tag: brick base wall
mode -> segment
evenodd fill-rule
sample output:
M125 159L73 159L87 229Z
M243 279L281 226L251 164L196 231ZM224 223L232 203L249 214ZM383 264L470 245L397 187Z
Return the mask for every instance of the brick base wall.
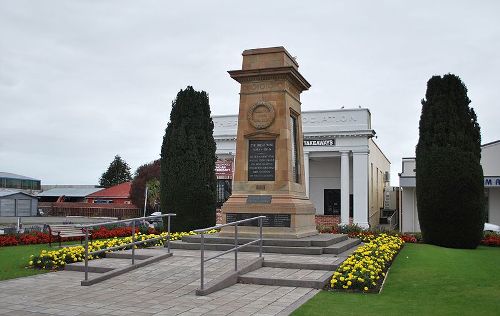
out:
M315 215L315 221L317 226L321 225L322 226L329 226L329 227L337 225L340 223L340 216L338 215Z

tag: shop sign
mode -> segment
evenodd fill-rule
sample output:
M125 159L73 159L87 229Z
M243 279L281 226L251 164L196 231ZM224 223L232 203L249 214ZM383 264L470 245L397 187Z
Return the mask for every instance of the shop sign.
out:
M232 176L233 164L233 160L231 159L220 159L216 161L215 171L218 178L222 177L226 177L231 178Z
M315 138L309 138L303 140L303 145L306 146L335 146L335 139Z
M500 187L500 177L484 177L484 186L487 187Z

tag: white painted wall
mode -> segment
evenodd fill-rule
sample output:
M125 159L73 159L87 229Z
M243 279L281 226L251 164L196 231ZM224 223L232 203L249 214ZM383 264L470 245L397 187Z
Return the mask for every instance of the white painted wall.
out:
M481 163L483 170L485 176L500 176L500 141L483 146L481 152Z
M500 225L500 188L489 188L489 196L488 200L489 205L488 206L489 210L488 215L488 222L493 224Z
M418 218L418 214L416 202L416 192L415 188L411 187L406 187L401 189L401 207L402 205L400 216L401 214L401 225L402 223L401 232L420 232L420 228Z
M369 166L368 164L369 172L369 177L368 181L369 185L368 189L369 203L369 222L372 227L378 225L380 216L380 210L383 206L383 196L385 183L384 178L385 172L390 172L390 163L386 156L382 152L373 140L374 139L369 139Z
M403 168L401 175L403 177L415 177L416 175L415 168L416 170L416 161L414 157L412 158L403 158L402 161L402 170Z
M316 207L316 214L320 215L324 215L324 189L341 189L340 174L340 157L330 157L328 158L312 158L309 163L310 167L310 199ZM350 157L350 193L352 195L352 157Z

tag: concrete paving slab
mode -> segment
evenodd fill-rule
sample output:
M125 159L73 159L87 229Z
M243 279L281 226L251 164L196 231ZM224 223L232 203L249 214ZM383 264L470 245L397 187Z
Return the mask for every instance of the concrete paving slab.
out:
M261 315L283 314L284 310L289 310L305 296L316 293L316 290L303 288L249 284L237 284L202 297L195 295L195 290L199 288L200 274L200 251L182 250L174 250L174 255L169 258L88 287L79 286L84 273L75 271L62 271L5 281L0 281L0 314L13 315L83 315L178 315L183 313L201 315L225 315L241 313ZM206 282L234 269L234 254L228 254L206 263ZM279 254L266 254L265 259L287 261L318 262L336 262L340 258L334 255L306 256ZM258 257L257 253L238 253L238 261L242 264ZM164 253L165 249L137 249L138 254ZM206 257L219 253L215 251L206 251ZM103 266L109 263L102 261ZM96 264L101 260L93 260Z

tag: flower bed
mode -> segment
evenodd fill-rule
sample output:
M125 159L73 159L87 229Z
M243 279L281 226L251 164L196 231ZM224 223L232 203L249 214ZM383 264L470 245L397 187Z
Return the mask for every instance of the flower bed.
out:
M62 268L68 263L80 262L84 260L85 249L82 245L77 246L67 247L51 251L42 250L40 254L36 255L32 255L28 264L28 268L33 268L55 270ZM132 236L120 238L115 237L111 239L93 241L92 243L89 243L89 252L97 251L107 248L124 245L132 242ZM145 234L137 233L136 237L136 241L141 241L162 237L166 237L168 234L164 232L160 234ZM158 240L144 243L140 245L136 246L136 248L144 248L154 246L163 246L163 240ZM196 233L190 232L172 233L170 240L177 240L188 235L193 235ZM89 256L89 260L105 257L105 253L94 256ZM217 230L213 230L206 233L213 233ZM131 247L126 248L130 249Z
M390 236L386 234L380 234L372 239L366 244L360 247L350 256L345 260L333 275L330 283L331 289L344 290L354 290L366 292L370 291L374 291L381 286L385 274L392 261L405 242L398 236Z
M481 241L481 245L497 247L500 247L500 234L492 233L487 233L483 239Z
M14 246L21 245L38 244L42 244L49 243L49 234L45 232L33 232L31 233L20 234L12 235L0 235L0 247L5 246ZM92 231L92 239L101 239L117 237L121 237L130 236L132 232L131 227L127 227L107 228L103 226ZM71 237L67 238L62 238L62 241L67 241L80 240L80 237ZM154 229L148 228L147 231L148 234L159 234ZM56 241L56 238L52 236L52 241ZM136 232L140 232L139 228L136 228Z

